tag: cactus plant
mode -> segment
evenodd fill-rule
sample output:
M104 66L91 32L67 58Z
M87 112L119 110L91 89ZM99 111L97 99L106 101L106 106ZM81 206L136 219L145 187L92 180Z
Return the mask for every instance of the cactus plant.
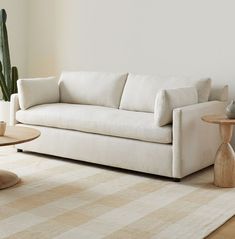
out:
M16 67L11 67L10 56L8 40L8 37L6 25L7 15L5 10L1 8L0 13L0 85L2 92L4 102L5 101L10 101L11 94L16 93L17 93L17 89L18 71Z

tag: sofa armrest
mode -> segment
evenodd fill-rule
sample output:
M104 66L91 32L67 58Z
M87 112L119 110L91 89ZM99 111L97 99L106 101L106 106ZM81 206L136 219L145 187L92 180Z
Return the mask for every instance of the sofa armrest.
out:
M173 154L172 173L173 177L177 178L181 178L208 166L213 164L215 155L219 145L221 141L218 125L210 124L204 122L200 119L203 115L212 114L224 114L226 102L214 101L207 102L175 109L173 112Z
M10 125L13 126L18 123L16 119L16 112L20 109L19 102L18 94L13 94L11 95L10 108Z

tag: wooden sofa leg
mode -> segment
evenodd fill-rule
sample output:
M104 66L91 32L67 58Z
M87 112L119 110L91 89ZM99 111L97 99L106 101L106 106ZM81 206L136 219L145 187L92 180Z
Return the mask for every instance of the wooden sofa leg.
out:
M23 152L23 150L21 149L17 149L17 152Z
M173 178L173 181L176 182L180 182L182 180L179 178Z

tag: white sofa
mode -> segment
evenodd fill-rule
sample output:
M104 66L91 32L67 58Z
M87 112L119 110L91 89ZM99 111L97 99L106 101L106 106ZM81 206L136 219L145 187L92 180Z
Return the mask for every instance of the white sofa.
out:
M225 102L227 98L227 87L215 88L210 89L210 80L202 80L178 78L165 78L127 74L98 73L94 72L63 72L59 82L53 78L19 80L18 85L19 93L11 96L11 124L37 128L41 131L41 136L32 142L16 145L18 149L52 155L132 170L179 179L214 163L214 155L221 140L217 127L201 121L200 116L207 114L220 114L224 112ZM181 98L173 91L171 101L167 90L161 91L163 89L177 88L186 89L186 91L196 89L198 102L190 103L181 102ZM163 126L159 126L155 118L157 111L164 118L162 110L167 110L172 122ZM157 101L156 95L165 92L165 98ZM189 94L184 101L193 95ZM182 103L183 107L179 107Z

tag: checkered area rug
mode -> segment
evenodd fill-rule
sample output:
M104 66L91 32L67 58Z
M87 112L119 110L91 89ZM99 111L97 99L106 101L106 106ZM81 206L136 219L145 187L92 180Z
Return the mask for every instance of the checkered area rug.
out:
M223 189L214 187L212 183L213 177L212 169L207 169L188 177L178 184L163 178L137 174L81 163L74 161L63 160L53 157L24 153L16 153L13 149L0 152L0 168L16 172L22 179L21 183L12 188L0 190L0 238L23 239L50 239L54 238L61 239L94 239L99 238L142 239L146 238L169 239L185 238L196 239L205 237L231 217L235 212L235 189Z

